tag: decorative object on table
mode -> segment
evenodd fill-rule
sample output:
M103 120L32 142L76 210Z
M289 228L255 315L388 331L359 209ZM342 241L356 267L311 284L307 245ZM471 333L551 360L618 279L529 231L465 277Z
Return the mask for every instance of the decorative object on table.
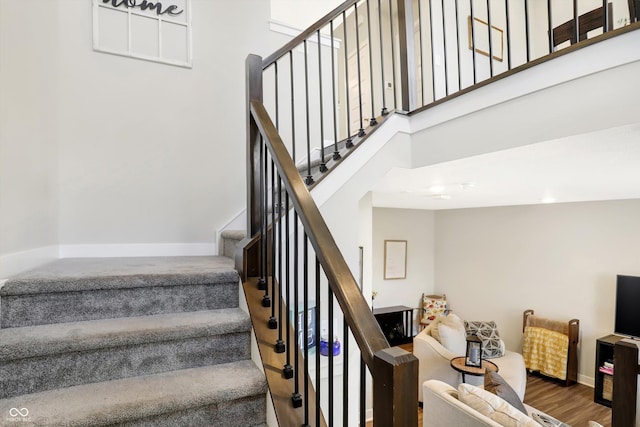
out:
M406 279L406 267L407 245L407 240L384 240L384 280L397 279Z
M319 346L320 350L320 354L324 356L329 356L329 343L326 337L324 336L321 338ZM339 356L341 349L341 345L339 340L337 336L334 339L332 346L332 352L333 356Z
M465 365L475 367L481 367L482 363L482 340L475 335L468 335L466 339L466 350Z

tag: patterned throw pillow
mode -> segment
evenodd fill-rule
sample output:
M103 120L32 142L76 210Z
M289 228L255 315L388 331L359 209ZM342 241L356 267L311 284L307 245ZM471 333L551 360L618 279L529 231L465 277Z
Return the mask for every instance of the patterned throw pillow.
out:
M437 318L435 317L444 316L447 304L445 296L429 295L423 294L423 305L422 303L423 313L422 322L427 323L432 321Z
M501 398L481 388L465 383L458 385L458 394L459 400L502 426L511 427L542 427L537 422L513 407L507 402Z
M493 321L465 321L465 328L467 335L476 335L482 342L483 352L482 357L486 359L500 357L504 356L505 349L499 334L496 323Z

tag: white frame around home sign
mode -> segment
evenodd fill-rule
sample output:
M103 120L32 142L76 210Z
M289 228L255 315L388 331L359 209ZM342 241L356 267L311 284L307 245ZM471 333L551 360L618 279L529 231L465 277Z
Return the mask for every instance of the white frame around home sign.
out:
M142 0L93 0L93 49L96 51L183 67L192 68L191 11L190 0L162 0L158 1Z

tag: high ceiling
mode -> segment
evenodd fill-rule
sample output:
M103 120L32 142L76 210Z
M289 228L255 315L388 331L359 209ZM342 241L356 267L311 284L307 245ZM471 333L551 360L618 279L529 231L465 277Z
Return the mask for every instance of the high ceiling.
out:
M451 209L479 207L517 205L640 198L640 124L633 124L499 151L414 169L393 168L373 189L373 206L416 209Z

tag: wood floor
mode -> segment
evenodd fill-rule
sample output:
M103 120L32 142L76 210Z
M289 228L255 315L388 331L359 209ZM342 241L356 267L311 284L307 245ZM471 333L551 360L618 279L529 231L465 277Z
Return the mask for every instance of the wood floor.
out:
M529 375L527 381L527 387L524 401L529 405L538 409L574 427L587 427L589 419L595 421L606 427L611 427L611 408L593 402L593 388L581 384L577 384L567 387L562 386L552 381L536 375Z
M562 386L551 380L535 375L528 375L524 402L574 427L587 427L589 419L595 421L606 427L611 427L611 409L602 405L593 402L593 388L581 384L577 384L567 387ZM422 426L423 416L422 408L418 408L418 426ZM412 351L409 345L404 345L405 350ZM373 422L368 422L367 427L373 426Z

